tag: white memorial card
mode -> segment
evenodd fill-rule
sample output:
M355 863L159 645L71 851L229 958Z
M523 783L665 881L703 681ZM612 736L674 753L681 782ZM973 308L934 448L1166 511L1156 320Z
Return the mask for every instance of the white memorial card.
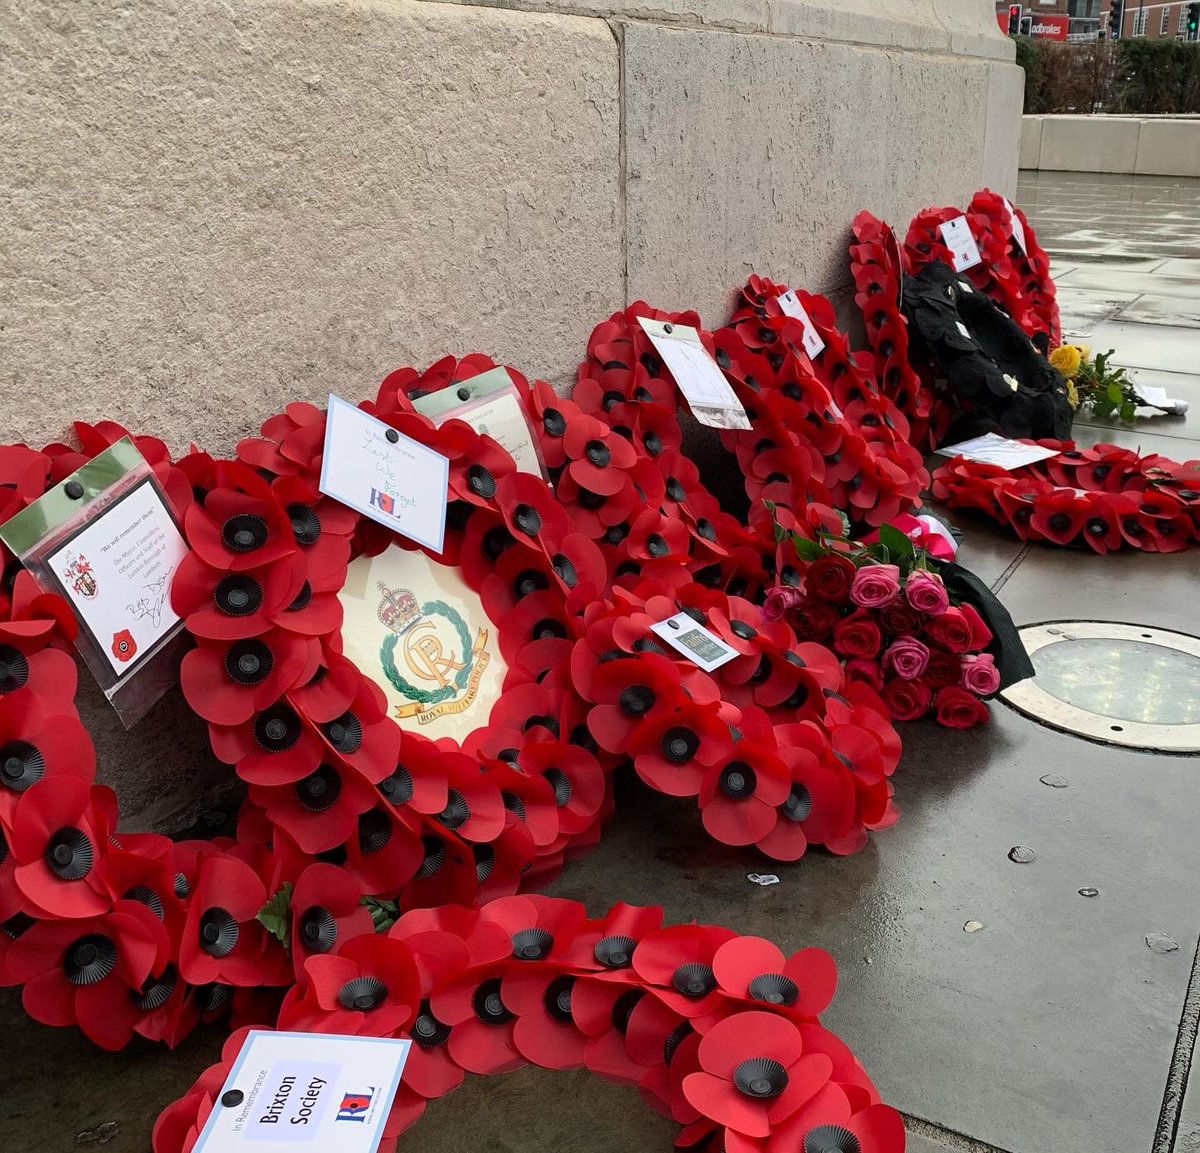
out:
M438 554L443 550L448 499L449 459L401 433L371 415L337 397L330 397L319 491Z
M1017 243L1023 255L1028 255L1027 239L1024 226L1011 202L1005 197L1003 201L1010 214L1013 237Z
M317 1153L376 1153L408 1057L411 1041L370 1037L251 1030L193 1148L193 1153L292 1153L307 1150Z
M1059 455L1059 451L1034 444L1025 444L991 432L955 445L942 446L937 450L939 454L950 457L962 457L1010 470L1042 460L1049 459Z
M171 514L153 484L147 479L110 505L48 556L48 564L83 625L104 655L118 679L134 671L172 631L179 619L170 605L171 578L189 550Z
M802 323L804 331L803 342L805 350L810 359L814 359L825 347L825 343L817 332L809 315L792 288L775 298L785 314L798 320Z
M639 323L670 370L698 422L709 427L728 429L750 430L752 426L742 405L717 364L704 348L696 328L638 317Z
M951 252L955 272L964 272L982 263L982 257L965 215L940 224L939 231L946 246Z
M438 426L450 419L462 419L477 432L490 437L511 455L519 471L546 478L529 421L510 375L503 366L412 401L415 410L427 416ZM448 405L446 397L453 398Z
M706 672L711 672L737 657L738 652L705 627L699 624L684 611L651 626L651 631Z

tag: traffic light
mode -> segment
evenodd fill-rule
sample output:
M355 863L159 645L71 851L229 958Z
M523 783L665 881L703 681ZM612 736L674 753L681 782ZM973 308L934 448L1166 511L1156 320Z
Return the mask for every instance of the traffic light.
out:
M1020 32L1021 21L1023 13L1023 8L1021 4L1010 4L1009 9L1009 19L1008 34L1011 36L1017 36ZM1200 9L1200 3L1196 6Z
M1194 2L1188 4L1187 25L1187 32L1186 39L1189 41L1197 41L1200 37L1200 2Z
M1123 24L1123 0L1110 0L1110 6L1108 16L1108 26L1109 38L1115 40L1120 38Z

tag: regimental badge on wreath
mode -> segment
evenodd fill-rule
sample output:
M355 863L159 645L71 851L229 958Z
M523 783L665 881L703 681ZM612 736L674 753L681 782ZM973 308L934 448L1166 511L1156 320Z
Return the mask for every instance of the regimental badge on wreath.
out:
M376 584L382 595L377 611L378 619L389 631L380 647L380 660L384 674L395 689L412 703L395 707L398 719L415 716L419 724L427 724L442 716L464 712L475 700L483 672L491 658L487 650L488 630L481 627L472 643L469 627L460 614L443 600L432 600L419 605L410 589L389 589L383 581Z

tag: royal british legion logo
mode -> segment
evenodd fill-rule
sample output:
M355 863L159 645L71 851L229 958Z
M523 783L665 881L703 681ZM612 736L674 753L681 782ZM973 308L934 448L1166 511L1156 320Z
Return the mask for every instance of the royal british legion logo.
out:
M335 1118L336 1122L346 1121L351 1122L365 1122L376 1090L375 1086L369 1086L367 1092L363 1092L345 1094L339 1107Z
M465 711L476 699L482 674L491 657L487 650L488 629L478 628L474 642L463 616L443 600L433 600L420 605L410 589L390 588L382 582L376 582L381 598L377 610L378 619L388 631L380 647L380 664L389 682L407 701L395 709L397 718L416 717L419 724L426 724L442 716Z

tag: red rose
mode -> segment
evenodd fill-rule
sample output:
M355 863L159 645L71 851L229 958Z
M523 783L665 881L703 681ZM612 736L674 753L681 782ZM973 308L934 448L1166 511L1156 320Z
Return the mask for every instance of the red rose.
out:
M883 681L882 669L876 660L860 658L856 658L845 661L846 674L850 679L867 683L877 691L881 688Z
M931 645L929 662L925 674L925 678L934 689L960 683L962 657L941 647Z
M792 612L791 623L798 637L809 640L819 640L827 636L841 619L840 614L830 604L812 599L808 599Z
M936 642L953 653L962 654L971 650L974 639L974 630L962 608L951 607L942 615L931 620L926 627L926 634Z
M974 606L965 603L960 609L972 631L971 651L981 651L987 648L993 638L993 634Z
M891 636L908 635L916 633L921 627L924 619L922 615L903 603L898 602L882 609L879 613L879 621L884 631Z
M808 569L805 575L806 587L814 596L833 603L842 603L848 600L851 587L856 571L855 565L847 557L832 555L817 560Z
M892 715L893 719L899 721L909 721L918 720L926 714L933 702L933 692L924 680L911 680L895 679L885 684L881 694Z
M948 686L939 690L936 697L937 721L944 726L961 729L967 729L988 721L990 714L985 704L970 693L956 686Z
M836 652L847 657L869 658L877 655L882 645L882 636L879 626L866 613L860 613L845 619L833 630L833 646Z

